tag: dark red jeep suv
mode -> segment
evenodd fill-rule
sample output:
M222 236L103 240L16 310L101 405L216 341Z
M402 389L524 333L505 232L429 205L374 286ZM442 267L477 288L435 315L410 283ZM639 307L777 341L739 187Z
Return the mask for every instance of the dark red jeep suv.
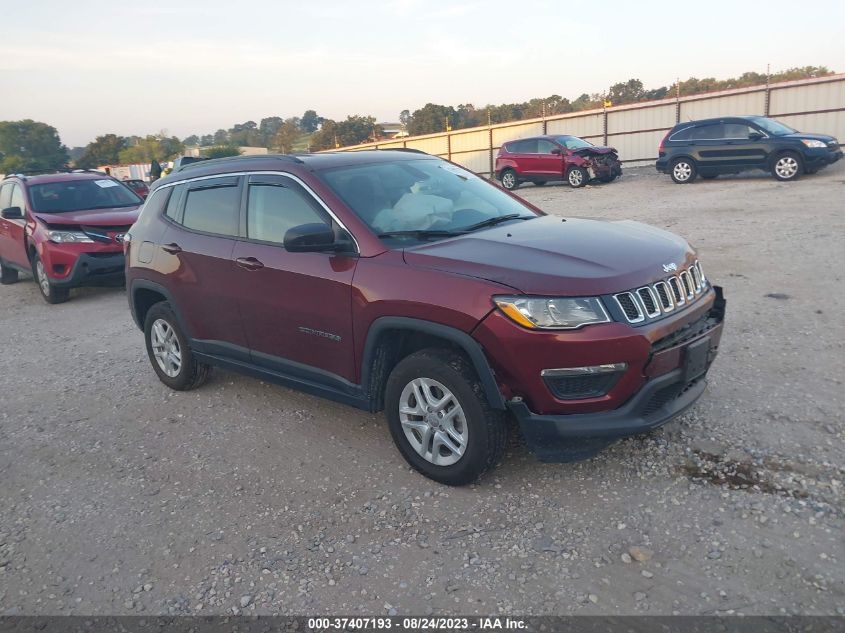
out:
M20 174L7 175L0 183L0 280L4 284L16 283L20 272L32 272L44 299L51 304L65 302L69 297L69 290L74 287L122 283L124 276L123 236L137 218L142 200L137 194L115 179L99 172L78 172L27 176Z
M497 463L504 451L509 416L517 420L530 448L544 461L559 461L594 452L616 438L652 429L685 411L704 391L706 374L719 346L725 305L721 290L706 279L693 249L679 236L635 222L609 222L551 216L452 163L414 151L388 150L291 156L253 156L212 160L187 166L156 182L127 240L127 285L132 316L143 331L152 367L162 382L174 389L190 389L204 382L211 364L251 374L374 412L385 409L391 433L403 457L421 473L446 484L467 484Z

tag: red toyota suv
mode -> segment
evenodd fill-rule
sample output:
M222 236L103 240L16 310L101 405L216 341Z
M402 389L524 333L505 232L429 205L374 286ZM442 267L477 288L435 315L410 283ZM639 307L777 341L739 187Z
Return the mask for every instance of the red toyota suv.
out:
M28 176L17 174L6 176L0 183L0 281L4 284L16 283L20 272L32 272L45 301L54 304L66 301L72 287L120 283L124 278L123 236L138 217L138 210L143 201L131 190L115 179L98 172L74 172Z
M213 365L244 372L374 412L384 410L398 450L415 469L444 484L466 484L497 463L504 451L508 416L516 418L529 446L542 460L559 461L590 455L617 438L655 428L686 410L704 392L706 374L719 346L725 305L721 290L706 280L694 250L677 235L632 221L611 222L551 216L456 165L415 151L388 150L289 156L248 156L206 161L185 167L156 183L127 239L127 287L132 317L143 331L151 366L164 384L179 391L201 385Z
M581 187L593 180L604 182L611 182L622 174L621 163L614 148L596 146L583 139L568 135L548 135L511 141L502 145L496 158L495 169L496 178L501 181L503 187L509 190L516 189L521 182L529 181L537 185L544 185L547 181L565 180L572 187Z

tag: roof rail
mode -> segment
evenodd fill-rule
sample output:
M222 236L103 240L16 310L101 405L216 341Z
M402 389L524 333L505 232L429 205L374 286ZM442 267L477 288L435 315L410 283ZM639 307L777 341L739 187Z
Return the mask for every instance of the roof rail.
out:
M55 170L30 170L7 174L3 178L4 180L8 178L15 177L23 179L34 176L70 173L94 173L103 175L107 175L105 172L94 169L57 169Z
M175 169L171 173L182 172L197 167L213 165L220 165L235 162L254 161L258 160L275 159L285 160L296 163L303 164L305 162L295 155L283 154L252 154L254 155L235 156L212 159L208 159L192 162L185 165L181 165Z

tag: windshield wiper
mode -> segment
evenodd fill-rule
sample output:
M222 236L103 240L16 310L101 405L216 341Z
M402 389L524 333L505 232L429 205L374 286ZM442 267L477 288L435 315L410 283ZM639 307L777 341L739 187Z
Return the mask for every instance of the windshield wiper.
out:
M512 213L491 218L463 228L462 231L467 232L494 226L503 222L519 219L528 220L537 216L528 216L517 213Z
M437 237L448 237L460 235L462 233L446 230L402 230L398 231L385 232L378 234L378 238L403 237L414 237L418 238Z

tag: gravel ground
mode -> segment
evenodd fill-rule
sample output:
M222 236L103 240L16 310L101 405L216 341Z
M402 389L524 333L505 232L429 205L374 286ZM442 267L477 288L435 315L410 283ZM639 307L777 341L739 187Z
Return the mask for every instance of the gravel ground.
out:
M409 470L393 446L382 415L372 415L239 375L217 370L206 386L192 393L173 393L157 382L120 289L77 290L69 304L46 306L30 280L0 290L0 390L0 614L346 613L351 614L845 614L843 398L845 169L842 164L787 185L762 176L728 177L681 187L647 169L629 170L618 183L575 190L561 185L525 186L518 193L552 213L619 219L634 218L681 233L697 246L708 277L725 287L729 318L707 392L688 415L648 435L621 441L590 461L557 465L538 464L515 436L500 468L476 485L459 489L442 487Z

